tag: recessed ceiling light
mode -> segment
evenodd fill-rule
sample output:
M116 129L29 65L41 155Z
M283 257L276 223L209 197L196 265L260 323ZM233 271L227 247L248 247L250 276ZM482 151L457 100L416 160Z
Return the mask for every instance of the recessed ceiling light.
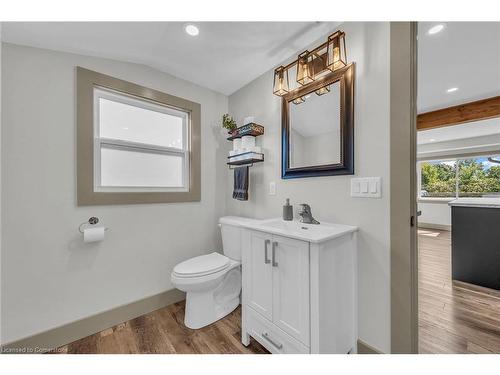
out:
M430 142L434 142L437 140L433 138L432 139L431 137Z
M189 24L185 26L185 31L188 35L193 36L197 36L199 33L199 28L196 26L192 24Z
M447 88L447 93L450 93L455 92L459 89L457 87L453 87L448 89Z
M428 34L431 35L436 34L442 31L445 27L445 25L443 24L438 24L432 27L428 30Z

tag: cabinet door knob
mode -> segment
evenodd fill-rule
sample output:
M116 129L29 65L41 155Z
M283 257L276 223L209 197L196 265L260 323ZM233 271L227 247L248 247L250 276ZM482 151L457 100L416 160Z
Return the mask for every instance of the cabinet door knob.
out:
M268 257L268 245L271 241L268 239L266 239L264 243L265 247L264 256L264 263L269 265L270 261Z
M278 243L277 242L273 242L272 245L272 266L274 267L278 267L278 262L276 260L276 248L278 245Z

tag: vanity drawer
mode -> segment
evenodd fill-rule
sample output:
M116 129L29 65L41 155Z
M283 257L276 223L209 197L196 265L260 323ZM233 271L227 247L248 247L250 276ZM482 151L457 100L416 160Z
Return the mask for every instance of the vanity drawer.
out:
M246 324L248 333L272 353L279 354L309 354L310 352L309 348L287 334L268 320L251 308L246 307Z

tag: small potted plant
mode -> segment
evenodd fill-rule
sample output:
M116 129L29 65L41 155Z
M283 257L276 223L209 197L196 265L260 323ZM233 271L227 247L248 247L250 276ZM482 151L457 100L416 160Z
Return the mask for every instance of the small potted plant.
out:
M237 124L235 120L228 114L227 113L223 115L222 120L222 124L223 128L227 129L229 134L234 135L234 134L237 129Z

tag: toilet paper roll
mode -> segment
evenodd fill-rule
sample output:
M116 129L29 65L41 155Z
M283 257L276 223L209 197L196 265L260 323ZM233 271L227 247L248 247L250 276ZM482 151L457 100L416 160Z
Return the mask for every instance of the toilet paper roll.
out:
M83 233L84 238L84 242L87 243L102 241L104 238L105 228L103 227L92 227L94 228L90 228L84 229L84 235Z
M240 149L241 149L242 145L242 139L240 138L238 138L233 140L233 150L236 151Z
M242 148L251 149L249 148L255 147L255 137L253 136L243 136L242 139Z

